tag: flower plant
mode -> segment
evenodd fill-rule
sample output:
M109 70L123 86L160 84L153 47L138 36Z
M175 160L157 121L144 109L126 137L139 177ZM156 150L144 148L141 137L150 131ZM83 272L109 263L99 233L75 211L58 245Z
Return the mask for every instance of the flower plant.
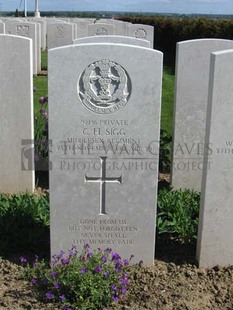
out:
M100 249L91 251L89 245L86 243L79 254L77 247L74 243L72 247L68 252L61 250L57 255L53 255L50 264L43 260L40 261L37 256L31 267L24 257L20 257L21 263L25 266L24 270L26 278L30 280L33 285L37 290L40 297L51 302L60 303L63 309L69 310L80 309L90 309L97 310L110 305L119 300L127 291L129 283L129 275L125 270L133 256L131 254L130 260L122 259L118 253L114 253L110 248L103 250Z

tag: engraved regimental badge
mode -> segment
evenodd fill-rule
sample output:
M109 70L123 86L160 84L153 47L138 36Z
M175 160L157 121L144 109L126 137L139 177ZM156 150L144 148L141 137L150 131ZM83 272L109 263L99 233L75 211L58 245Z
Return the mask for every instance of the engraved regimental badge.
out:
M96 113L101 114L108 114L113 113L117 111L126 105L131 93L131 82L129 77L127 73L122 66L110 60L102 59L91 64L85 69L80 78L78 84L78 92L81 100L86 107L90 110Z

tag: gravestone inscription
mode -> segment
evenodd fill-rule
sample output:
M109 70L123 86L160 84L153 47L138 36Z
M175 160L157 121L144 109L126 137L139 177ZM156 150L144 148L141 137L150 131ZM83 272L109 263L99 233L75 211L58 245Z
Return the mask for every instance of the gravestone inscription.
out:
M69 248L73 242L82 247L86 242L95 248L102 248L111 247L123 256L128 257L132 254L136 256L136 260L142 259L146 263L153 263L155 238L155 218L158 164L162 63L162 53L148 48L119 44L104 44L98 43L69 46L49 51L49 94L50 102L49 109L50 138L53 142L53 148L50 158L54 167L50 174L51 226L51 240L52 254L63 248ZM57 63L63 63L62 69Z

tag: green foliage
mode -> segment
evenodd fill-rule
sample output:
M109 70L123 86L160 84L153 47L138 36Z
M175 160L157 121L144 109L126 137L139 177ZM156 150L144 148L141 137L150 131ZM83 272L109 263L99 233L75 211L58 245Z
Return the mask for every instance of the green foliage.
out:
M47 115L48 107L48 97L46 96L44 97L40 97L39 100L41 107L40 111L37 113L34 119L34 127L35 149L35 165L36 163L35 169L38 170L48 170L48 155L49 151L48 132L48 113Z
M33 78L34 94L34 114L36 115L39 111L41 108L41 106L39 102L39 98L45 95L46 94L48 94L48 81L47 76L34 76Z
M20 250L21 252L30 250L34 253L38 251L48 250L49 245L48 241L49 229L49 206L48 197L45 195L35 195L27 193L8 195L0 193L0 256L4 256Z
M43 70L47 70L47 51L42 51L41 54L41 69Z
M49 300L61 304L62 309L91 309L96 310L110 305L119 299L122 295L126 293L128 284L128 275L123 268L129 264L128 260L122 260L120 256L109 248L103 251L99 249L91 252L89 247L86 243L83 249L79 254L76 245L73 245L71 250L67 253L62 250L59 254L54 255L50 264L46 263L44 260L39 261L37 257L31 268L27 263L25 270L25 275L33 284L39 295L42 299ZM26 265L26 259L21 257L21 262Z
M197 237L198 223L199 214L200 198L200 194L196 192L189 190L179 190L163 189L158 193L157 210L157 229L159 235L169 235L180 240L184 242L194 242Z
M194 39L207 38L212 38L233 39L233 19L209 19L201 17L202 18L182 18L160 17L139 17L125 16L120 18L121 20L130 22L138 24L146 24L154 26L154 48L162 51L165 55L165 63L174 65L175 57L176 43L181 41Z
M169 172L170 171L171 161L171 148L172 138L165 130L161 130L160 133L160 146L159 171L163 173Z

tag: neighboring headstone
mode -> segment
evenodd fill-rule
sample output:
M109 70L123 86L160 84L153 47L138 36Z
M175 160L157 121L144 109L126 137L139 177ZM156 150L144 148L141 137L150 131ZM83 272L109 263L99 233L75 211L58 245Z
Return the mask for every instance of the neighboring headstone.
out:
M33 18L32 21L40 24L41 26L41 47L43 51L46 50L46 41L47 31L46 22L40 18L41 19L35 18Z
M127 25L127 35L139 39L146 40L150 42L150 47L153 48L154 46L154 27L149 25L139 24L131 24Z
M39 59L37 43L38 45L38 35L37 31L38 29L35 23L21 23L11 22L7 25L8 33L19 36L30 38L33 40L33 73L36 74L37 74L38 70L38 59Z
M135 262L141 259L146 263L152 264L154 259L155 237L155 215L157 190L160 113L162 69L162 53L148 48L118 44L81 44L50 50L48 59L49 89L49 133L54 145L49 157L54 169L50 172L51 239L51 253L56 253L61 249L70 248L73 242L81 247L88 242L92 248L105 248L110 247L124 257L135 255Z
M0 22L0 34L5 34L5 24L2 22Z
M197 250L197 257L200 267L204 267L211 268L217 265L224 266L233 265L233 210L232 206L233 200L233 141L232 137L233 129L233 106L232 102L233 94L233 50L211 53L209 96L208 101L207 116L206 143L211 143L213 151L211 155L207 155L207 162L212 161L210 170L205 162L203 173L202 193Z
M88 35L88 26L90 23L89 21L81 20L76 20L76 19L71 22L74 22L76 25L77 29L76 38L78 38L87 37Z
M211 145L205 145L204 140L206 121L206 115L208 91L210 53L230 48L233 48L233 41L217 39L201 39L181 42L177 44L176 66L175 99L173 133L173 148L172 171L172 185L175 189L182 188L192 189L197 191L201 190L203 163L205 162L204 151L206 147L211 154ZM209 162L209 168L211 168L211 162Z
M98 20L97 19L96 23L108 23L114 25L115 29L115 35L124 36L128 35L127 34L127 29L128 31L127 26L132 24L130 23L121 21L112 19L104 19L100 20L102 19Z
M115 35L115 27L116 26L105 23L97 23L93 24L89 24L88 27L88 36L92 36L111 35Z
M73 31L73 26L72 24L64 23L52 23L47 25L47 48L50 49L56 47L72 44L74 36Z
M136 45L144 47L150 47L150 42L145 40L138 39L130 37L120 36L113 36L109 35L107 36L93 36L82 38L77 39L73 40L73 44L77 44L94 43L111 43L118 44Z
M33 191L35 186L34 173L34 151L31 146L33 137L33 89L32 78L33 74L32 69L32 43L31 39L24 38L11 35L0 35L0 59L5 60L0 62L0 104L1 108L0 119L0 145L1 149L0 164L0 191L12 193L23 191Z

